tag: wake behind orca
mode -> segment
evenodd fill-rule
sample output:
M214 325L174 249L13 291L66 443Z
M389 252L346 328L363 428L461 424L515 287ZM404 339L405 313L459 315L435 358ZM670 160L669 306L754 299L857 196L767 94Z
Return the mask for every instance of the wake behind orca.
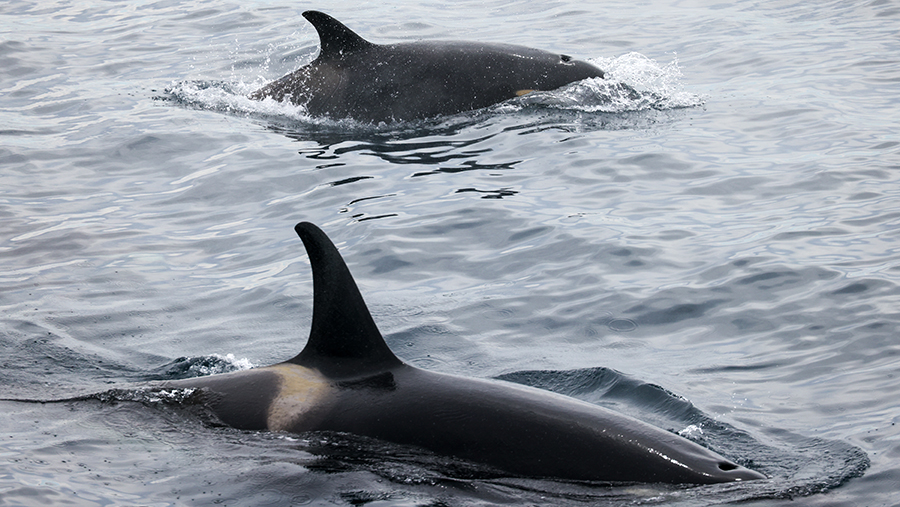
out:
M269 84L251 94L250 99L260 100L270 98L280 101L288 100L304 107L310 115L339 119L348 118L371 123L423 119L483 108L538 90L549 91L583 79L604 77L603 71L588 63L572 59L568 56L515 45L451 41L425 41L381 45L369 42L332 17L317 11L307 11L302 14L317 30L320 40L320 52L316 59L304 67Z
M703 484L762 479L766 476L740 466L711 451L680 436L598 406L558 394L505 381L468 378L426 371L404 364L386 345L341 255L326 235L311 223L299 223L295 228L309 254L313 275L313 313L310 334L304 349L292 359L268 367L154 384L157 389L199 389L197 397L224 423L239 429L292 432L329 431L349 433L405 445L417 446L444 455L481 463L516 476L585 481L686 483Z

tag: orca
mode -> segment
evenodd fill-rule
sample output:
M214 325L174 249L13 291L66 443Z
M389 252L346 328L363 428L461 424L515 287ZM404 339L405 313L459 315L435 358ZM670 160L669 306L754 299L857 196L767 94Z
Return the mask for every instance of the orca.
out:
M309 115L327 117L337 120L348 118L363 122L375 123L424 119L484 108L538 90L548 91L589 78L604 78L604 72L595 66L568 56L515 45L451 41L424 41L390 44L375 44L366 40L329 15L316 11L307 11L302 14L315 28L320 38L320 50L316 59L298 70L264 86L250 95L253 100L271 99L304 105Z
M766 476L741 466L681 436L593 404L548 391L499 380L471 378L431 372L410 366L397 357L386 344L343 258L324 232L306 221L295 226L309 256L313 278L313 305L311 329L306 344L298 355L280 364L229 373L157 383L160 389L196 388L194 395L224 423L239 429L297 433L319 431L342 432L425 449L441 455L483 464L513 476L582 481L705 484L762 479Z

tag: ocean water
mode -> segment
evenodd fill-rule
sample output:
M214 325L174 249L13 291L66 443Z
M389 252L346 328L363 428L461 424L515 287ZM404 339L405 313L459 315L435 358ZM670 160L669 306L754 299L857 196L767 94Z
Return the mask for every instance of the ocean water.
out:
M746 505L896 505L900 471L900 55L898 2L572 2L331 2L327 5L274 1L121 2L8 0L0 6L0 375L0 505L500 505L705 505L741 501ZM10 400L62 399L155 378L174 378L269 364L291 358L303 347L310 321L312 287L308 261L292 226L303 219L320 225L343 253L389 345L404 361L429 370L515 381L570 394L678 432L770 476L766 482L698 487L589 485L493 476L443 457L340 435L295 435L243 432L215 425L196 407L128 392L54 404ZM415 123L374 126L309 118L301 108L248 101L245 94L311 60L318 50L315 31L299 14L309 8L323 9L375 43L438 38L506 42L562 52L601 65L610 77L456 116Z

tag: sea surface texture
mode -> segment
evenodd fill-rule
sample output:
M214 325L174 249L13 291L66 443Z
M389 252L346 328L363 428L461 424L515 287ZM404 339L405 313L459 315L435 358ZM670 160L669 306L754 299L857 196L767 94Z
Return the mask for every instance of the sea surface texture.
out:
M705 505L740 501L749 506L897 506L900 460L900 7L897 1L489 1L303 2L246 0L93 2L4 0L0 10L0 399L0 505L555 505ZM474 464L346 435L244 432L222 427L177 392L161 397L127 387L134 382L207 374L275 363L293 357L304 345L311 320L312 286L309 261L292 228L299 220L317 223L338 245L390 347L407 363L434 371L514 381L565 393L675 431L770 477L765 481L700 487L588 484L496 475ZM319 38L300 13L311 8L326 11L374 43L450 39L519 44L564 53L603 67L609 77L524 97L483 110L418 122L374 125L309 117L301 106L247 100L248 93L314 59Z

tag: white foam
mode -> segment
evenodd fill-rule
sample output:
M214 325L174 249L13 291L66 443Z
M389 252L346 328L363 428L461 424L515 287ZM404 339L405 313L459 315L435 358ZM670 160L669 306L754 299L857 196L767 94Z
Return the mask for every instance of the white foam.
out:
M211 355L222 361L227 363L236 370L245 370L254 368L255 366L249 359L245 358L237 359L233 354L229 353L223 356L218 354L213 354ZM217 373L219 372L206 372L206 374Z
M636 52L632 52L613 58L599 58L590 61L606 72L607 81L622 83L643 94L649 94L654 96L658 99L655 108L662 109L693 107L704 104L701 96L685 91L682 81L683 74L678 64L677 55L673 54L673 58L669 63L662 65L655 60Z
M182 105L208 110L224 112L229 114L278 117L295 120L312 121L304 107L285 100L280 102L270 98L255 100L248 97L251 93L262 86L263 82L250 84L241 81L233 83L206 81L175 81L165 90L174 101Z
M700 438L703 434L703 430L701 426L696 424L691 424L677 433L681 436L690 439L695 439Z

